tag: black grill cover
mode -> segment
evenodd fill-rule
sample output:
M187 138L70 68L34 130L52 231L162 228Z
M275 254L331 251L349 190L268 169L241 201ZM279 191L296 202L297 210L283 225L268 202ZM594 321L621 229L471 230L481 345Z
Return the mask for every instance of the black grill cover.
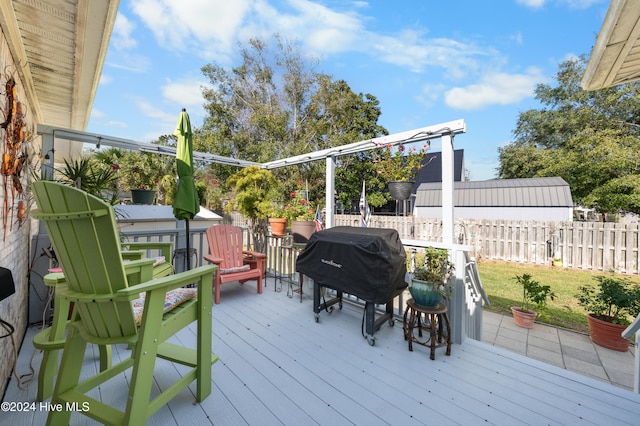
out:
M321 285L353 295L367 302L378 304L387 303L408 286L404 280L406 271L406 255L396 229L349 227L336 227L325 230L315 232L299 255L296 264L296 270L312 278Z

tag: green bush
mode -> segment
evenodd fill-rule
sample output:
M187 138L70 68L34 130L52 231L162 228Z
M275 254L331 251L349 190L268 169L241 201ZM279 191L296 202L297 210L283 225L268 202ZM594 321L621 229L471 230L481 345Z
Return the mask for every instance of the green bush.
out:
M640 314L640 285L637 283L626 278L609 276L595 276L592 278L598 282L594 285L587 285L579 287L579 293L575 296L581 306L601 320L617 324L628 325L632 319Z

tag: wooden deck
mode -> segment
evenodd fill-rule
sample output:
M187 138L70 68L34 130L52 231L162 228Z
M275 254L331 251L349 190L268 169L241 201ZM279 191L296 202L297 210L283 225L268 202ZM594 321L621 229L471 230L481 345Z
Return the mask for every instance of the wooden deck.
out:
M149 425L307 425L311 424L334 425L488 424L575 425L579 424L608 425L638 424L640 417L640 396L624 389L479 342L467 339L462 345L453 345L451 357L444 356L444 348L437 349L435 361L429 360L428 348L414 346L414 352L409 352L403 338L401 320L391 327L385 323L376 335L376 345L371 347L361 333L362 309L348 304L330 314L322 311L319 322L315 323L309 289L301 304L297 296L288 299L285 286L281 292L275 292L270 278L262 295L256 294L254 284L222 286L222 302L214 307L213 345L221 360L213 366L213 392L203 403L194 405L193 393L184 391L156 414ZM36 402L33 409L19 413L1 413L0 424L25 425L43 425L47 414L41 404ZM123 374L94 392L107 402L125 404L127 379ZM25 390L19 390L13 377L4 398L5 402L33 402L37 386L34 382ZM20 351L18 373L28 372L33 350L30 340L37 329L31 329ZM180 373L172 366L159 362L155 381L159 389ZM96 370L97 350L85 360L86 371ZM184 342L195 342L193 330L185 330L177 337ZM126 347L116 347L113 360L129 355ZM86 418L74 414L71 424L87 424ZM40 354L36 353L33 366L39 366Z

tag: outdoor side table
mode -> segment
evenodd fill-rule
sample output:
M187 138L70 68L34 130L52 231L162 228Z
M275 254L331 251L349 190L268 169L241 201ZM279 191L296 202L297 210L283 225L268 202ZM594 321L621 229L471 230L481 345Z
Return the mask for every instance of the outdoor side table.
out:
M286 263L288 287L287 295L292 298L294 293L300 293L300 302L302 302L303 292L303 274L300 272L298 282L299 286L296 290L293 287L295 283L295 270L294 272L295 264L295 260L300 252L306 245L306 243L298 243L292 241L291 244L281 247L286 253Z
M408 343L408 347L409 351L413 351L413 343L419 344L430 348L430 359L435 360L435 348L446 346L446 355L449 356L451 352L451 331L447 305L440 303L434 307L430 308L421 306L415 303L414 299L410 298L407 303L403 319L403 324L404 338ZM423 331L427 332L429 336L423 336Z
M284 271L283 270L285 262L284 259L284 251L292 237L289 233L282 235L271 235L271 238L274 240L275 244L273 252L275 253L275 259L273 259L272 267L274 278L274 291L278 292L281 291L282 283L282 279L284 275ZM280 282L280 288L276 285Z

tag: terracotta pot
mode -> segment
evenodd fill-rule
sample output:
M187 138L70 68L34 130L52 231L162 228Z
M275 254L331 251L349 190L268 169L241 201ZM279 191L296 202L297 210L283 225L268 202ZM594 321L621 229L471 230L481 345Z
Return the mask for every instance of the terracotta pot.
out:
M535 320L537 316L537 313L531 310L527 311L522 310L520 307L511 307L512 312L514 319L515 324L521 327L526 328L533 328Z
M315 232L315 222L311 220L309 221L296 221L292 221L291 230L293 237L294 243L307 243L312 234Z
M593 314L589 313L587 317L591 339L593 343L606 348L618 351L625 352L629 350L629 341L621 336L621 333L626 329L626 325L615 324L599 319Z
M286 232L287 218L269 218L269 222L271 229L271 231L272 235L277 236L282 236L286 234Z

